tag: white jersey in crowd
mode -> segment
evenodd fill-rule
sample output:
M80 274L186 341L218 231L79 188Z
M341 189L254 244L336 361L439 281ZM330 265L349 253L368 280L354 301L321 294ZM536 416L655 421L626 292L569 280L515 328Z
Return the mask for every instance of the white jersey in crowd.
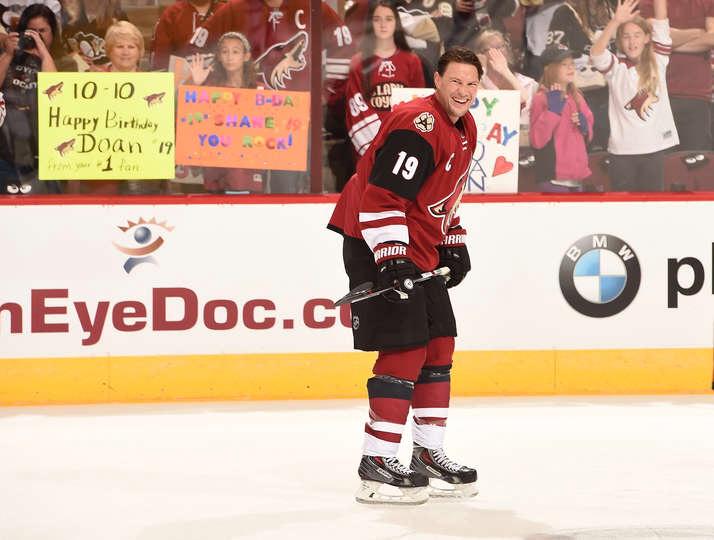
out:
M666 72L672 48L668 20L653 20L653 49L655 53L659 79L657 95L653 96L647 92L639 90L639 76L635 66L625 58L619 58L609 51L592 57L593 65L605 75L609 85L609 116L611 132L608 147L609 152L618 155L647 154L663 150L679 144L679 140L670 105L666 81Z
M555 12L564 2L559 1L550 5L544 6L540 6L537 11L526 18L526 34L527 46L534 56L540 56L545 48L552 43L552 37L548 31Z

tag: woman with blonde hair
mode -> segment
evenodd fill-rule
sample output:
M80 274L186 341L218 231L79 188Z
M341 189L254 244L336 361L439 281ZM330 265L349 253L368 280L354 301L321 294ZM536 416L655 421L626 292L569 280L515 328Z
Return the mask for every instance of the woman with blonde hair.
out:
M614 191L661 191L664 187L664 151L679 143L668 94L666 75L672 44L667 16L667 0L654 0L654 19L652 24L640 17L637 8L638 0L618 0L618 5L614 16L591 49L591 59L596 68L604 74L609 86L609 115L611 131L608 147L610 158L609 170ZM616 36L616 43L624 58L619 58L606 49L611 36Z
M105 46L109 62L104 70L111 72L134 72L139 71L139 65L145 51L144 39L143 36L137 27L128 21L118 21L109 27L105 36Z

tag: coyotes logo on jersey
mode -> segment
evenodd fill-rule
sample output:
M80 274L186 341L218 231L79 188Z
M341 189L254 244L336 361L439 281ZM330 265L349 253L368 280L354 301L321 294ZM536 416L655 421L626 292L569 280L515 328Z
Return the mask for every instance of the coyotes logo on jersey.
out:
M634 110L640 119L644 121L647 120L652 109L652 105L658 102L659 98L651 94L645 89L643 87L625 106L625 110Z
M389 78L394 78L396 73L396 67L391 60L383 60L380 64L378 71L378 76Z
M435 203L427 206L429 214L435 218L442 220L441 227L442 234L446 235L454 216L458 210L462 197L465 191L468 174L468 169L461 176L456 183L453 190L446 197ZM451 160L450 160L446 167L450 166Z
M275 90L286 90L286 82L292 79L291 73L295 71L302 71L307 65L305 54L308 47L309 37L306 31L300 31L287 41L277 43L268 48L255 62L256 75L259 81L269 88Z

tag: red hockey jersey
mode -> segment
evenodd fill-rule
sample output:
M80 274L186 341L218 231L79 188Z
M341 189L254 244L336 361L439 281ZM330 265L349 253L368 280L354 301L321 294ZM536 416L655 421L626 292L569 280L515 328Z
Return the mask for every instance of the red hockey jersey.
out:
M391 111L391 96L393 88L412 87L424 87L425 83L422 67L419 57L412 53L398 49L396 53L387 58L371 57L367 62L369 89L364 88L363 72L365 65L361 53L354 56L351 61L346 90L347 105L346 110L346 129L357 153L363 155L376 135L386 114Z
M225 0L212 0L210 7L205 15L201 15L188 0L179 0L173 4L169 5L162 13L155 27L152 45L152 66L154 70L160 70L167 69L169 64L169 56L174 55L184 57L200 51L198 46L191 44L191 39L198 28L206 23L219 7L224 4Z
M285 0L280 8L269 8L263 0L232 0L216 12L205 25L208 35L206 46L213 47L222 34L231 31L238 31L245 34L253 49L251 56L255 65L258 85L275 90L309 90L310 84L309 64L311 39L309 0ZM325 98L328 103L343 96L349 67L349 61L354 51L349 30L330 7L322 1L322 40L324 69L323 74ZM317 69L321 66L310 66Z
M468 113L454 124L434 95L426 98L420 98L399 106L387 117L373 143L358 164L357 171L344 188L327 228L355 238L363 238L372 250L383 243L400 242L407 245L407 253L418 268L425 271L435 269L439 259L437 246L442 243L448 231L460 224L456 213L467 182L472 157L476 144L476 127L472 116Z

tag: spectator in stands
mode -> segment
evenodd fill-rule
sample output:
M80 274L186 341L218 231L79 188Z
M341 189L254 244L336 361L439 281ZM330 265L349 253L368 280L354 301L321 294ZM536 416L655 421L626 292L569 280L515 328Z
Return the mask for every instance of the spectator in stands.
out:
M192 84L238 88L255 88L255 75L253 65L250 59L251 55L251 47L246 37L238 32L228 32L219 38L214 62L209 67L205 62L203 56L197 53L190 60ZM218 193L263 193L264 172L250 169L207 167L203 171L204 187L207 191Z
M394 3L390 0L377 0L370 8L367 29L361 41L361 52L355 55L351 61L346 93L347 100L346 126L356 154L360 156L364 154L374 138L384 117L391 109L391 97L393 88L403 88L424 87L424 75L419 57L410 52Z
M544 1L528 5L526 12L526 49L524 69L525 74L537 80L541 79L543 72L543 65L540 59L542 53L548 44L547 39L551 21L556 10L563 5L563 0L544 0Z
M257 85L274 90L296 90L305 91L310 89L310 52L312 44L310 22L310 0L232 0L219 8L206 24L205 47L212 47L220 36L230 31L238 31L244 34L252 45ZM354 53L353 42L350 32L337 15L325 2L321 2L322 20L322 40L324 67L323 101L327 107L326 124L330 119L343 125L344 111L344 91L351 57ZM307 190L307 174L273 171L270 176L270 193L302 192ZM317 70L321 66L312 66Z
M428 87L433 87L433 76L439 56L454 33L454 9L456 0L397 0L396 4L402 26L409 46L420 58L423 67L425 80ZM346 22L355 37L355 42L360 42L362 34L369 22L367 17L370 5L370 0L353 0L346 11Z
M667 75L667 82L671 105L680 141L680 150L710 150L712 146L710 97L712 85L712 73L709 63L710 52L714 46L714 0L670 0L667 7L668 11L673 49ZM653 17L653 0L642 0L639 6L642 16L648 18Z
M609 108L611 131L608 149L611 155L609 169L613 189L617 191L662 191L664 184L664 151L678 144L679 140L673 117L668 94L666 73L671 51L671 41L667 16L667 0L654 0L654 19L651 23L638 16L637 7L638 0L624 0L617 8L612 19L591 49L591 57L595 67L604 73L610 87ZM613 34L623 58L619 58L606 48Z
M576 68L576 86L580 89L595 117L595 130L592 143L593 147L602 150L607 146L609 131L608 108L608 91L604 76L592 67L589 56L592 45L612 17L613 13L608 0L566 0L553 14L546 38L547 44L563 45L579 55L575 58Z
M108 62L105 40L104 36L111 25L120 20L127 20L126 13L121 9L120 0L62 0L62 37L67 51L75 64L72 70L81 71L88 71L93 67L100 67Z
M119 21L108 28L105 38L106 46L106 51L109 62L98 68L94 68L102 71L117 72L135 72L140 71L139 66L145 51L144 40L142 34L136 26L127 21Z
M11 176L4 181L7 193L28 193L32 191L57 191L56 183L41 183L37 182L38 163L38 129L37 74L41 71L52 72L57 70L52 54L57 52L58 23L55 15L50 8L41 4L34 4L29 6L22 12L16 32L12 32L5 36L2 45L3 49L0 55L0 78L5 101L6 115L0 138L0 160L6 162L2 168Z
M538 189L544 192L558 192L583 191L582 181L592 174L588 166L587 144L592 137L593 123L593 116L585 100L575 84L575 67L574 58L578 54L553 44L545 49L541 56L544 66L544 71L539 90L533 99L531 111L530 134L531 144L535 151L535 166Z
M226 0L178 0L164 10L155 27L152 48L152 69L157 70L164 70L168 68L171 55L186 57L197 52L200 48L197 44L192 42L197 29L205 24L217 9L224 4Z
M0 33L16 32L20 17L25 8L32 4L44 4L52 10L59 24L61 16L62 5L59 0L0 0Z
M135 25L127 21L121 20L111 25L105 34L106 52L109 62L100 67L92 66L93 70L112 72L132 73L141 71L140 64L145 52L145 45L143 36ZM155 180L132 180L128 177L126 181L121 183L122 189L128 194L154 194L161 193L164 189L166 182ZM115 181L106 181L105 186L111 186ZM100 186L99 182L94 181L94 188Z
M508 38L500 31L492 29L486 29L479 33L472 46L485 70L480 82L483 89L516 90L520 92L521 110L520 128L521 140L521 145L528 145L528 136L530 120L530 110L533 97L538 89L538 82L518 72L513 65L513 55Z

